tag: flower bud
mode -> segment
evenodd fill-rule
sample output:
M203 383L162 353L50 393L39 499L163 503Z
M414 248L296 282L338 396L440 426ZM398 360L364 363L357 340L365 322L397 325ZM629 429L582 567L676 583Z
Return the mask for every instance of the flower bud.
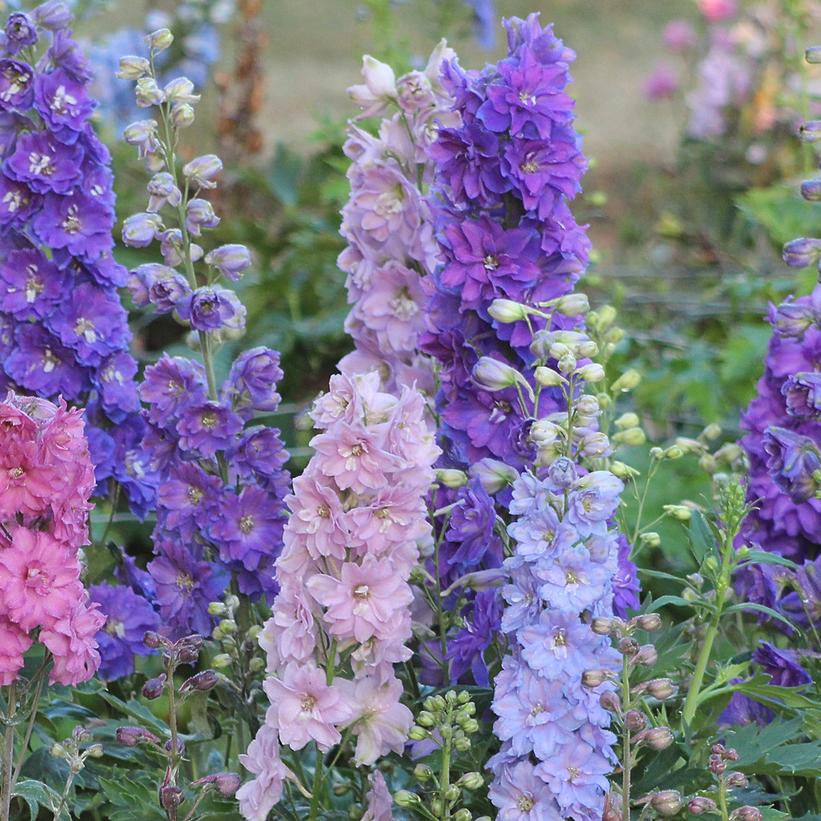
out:
M673 445L664 450L664 458L670 460L676 460L681 458L685 455L685 451L681 447L677 445Z
M613 620L606 617L594 617L592 620L590 625L593 632L598 635L604 636L609 635L613 627Z
M534 378L539 384L545 387L555 387L566 383L567 379L553 369L543 366L538 366L534 372Z
M195 691L205 692L213 688L219 682L219 676L214 670L204 670L185 680L179 688L179 693L187 693Z
M799 136L802 141L809 143L817 142L821 137L821 121L817 120L805 121L800 127Z
M646 731L645 736L645 742L652 750L659 751L666 749L673 743L674 739L672 732L668 727L653 727Z
M144 634L143 641L146 647L153 649L157 649L162 646L167 645L167 640L154 631L149 631Z
M512 387L523 381L522 375L509 365L491 357L483 356L478 361L474 367L472 373L473 379L480 385L491 391L501 390Z
M471 811L465 808L461 808L451 816L452 821L471 821L472 817Z
M239 244L227 244L218 247L209 252L205 257L206 264L217 269L221 275L233 281L237 281L241 276L252 264L250 251L246 246Z
M465 773L457 782L460 786L468 790L472 791L480 789L484 784L484 778L480 772L474 772Z
M656 532L647 532L640 535L639 540L642 544L642 545L653 548L660 546L661 542L661 536Z
M135 90L135 97L137 106L143 108L149 108L164 102L164 94L153 77L144 77L137 80Z
M173 34L169 29L164 27L156 30L147 35L145 39L149 47L155 54L163 51L170 47L174 40Z
M117 727L115 735L116 741L125 746L135 746L140 743L150 743L157 744L160 742L160 738L154 734L140 727L129 726Z
M640 426L640 421L638 415L632 412L628 412L623 414L614 421L614 425L621 430Z
M163 90L164 94L166 100L173 105L188 104L193 106L200 101L201 95L194 93L194 85L191 80L185 77L177 77L166 84Z
M679 521L689 521L692 516L692 509L684 505L663 505L663 510L670 516Z
M528 307L512 300L506 299L494 299L488 308L488 312L493 319L505 324L512 323L525 320L531 311Z
M183 166L182 173L190 182L194 186L208 189L215 188L216 184L213 179L222 171L223 165L222 161L214 154L198 156Z
M195 111L192 105L187 103L182 103L177 105L172 109L171 116L172 125L180 130L185 129L191 126L195 120Z
M413 773L415 778L421 783L425 783L433 777L434 773L430 766L423 764L418 764L414 769Z
M588 297L582 293L572 293L560 298L556 303L556 311L568 317L576 317L587 313L590 309Z
M624 656L631 657L635 656L639 650L639 645L633 638L625 637L618 642L618 649Z
M417 805L420 803L420 799L418 795L406 790L400 790L394 794L394 802L401 808L408 809Z
M219 794L224 797L232 797L237 791L241 783L241 779L238 774L230 772L222 772L213 774L191 781L191 786L196 787L203 787L205 790L213 786Z
M212 666L217 669L224 669L228 667L232 664L233 660L230 654L222 653L215 656L212 661Z
M457 489L463 486L467 483L468 479L467 475L461 470L449 469L440 469L436 471L436 481L446 487L453 489Z
M632 624L639 629L649 632L653 632L661 628L662 620L659 614L655 613L650 613L646 614L642 614L631 620L631 625Z
M712 754L709 759L709 770L715 775L722 775L726 770L727 764L721 755Z
M33 12L34 18L39 25L44 28L53 31L66 28L71 23L72 17L72 13L67 4L58 0L47 0L35 8Z
M208 611L209 615L217 617L225 615L227 611L227 609L224 603L218 601L214 601L209 603L208 607Z
M184 794L182 789L174 785L168 784L160 788L160 805L169 813L169 817L176 817L176 809L184 802Z
M670 817L675 815L679 812L683 805L682 796L677 790L663 790L653 794L650 800L650 803L654 810L664 817Z
M639 372L634 369L630 369L623 374L612 384L611 389L614 393L631 391L637 387L641 380L641 376Z
M783 248L782 257L785 263L790 267L803 268L815 264L821 254L821 240L801 237L791 241L785 244Z
M150 62L145 58L132 55L127 55L120 58L118 70L116 76L121 79L132 80L137 80L150 72Z
M821 200L821 179L813 179L803 181L800 188L801 194L804 199L811 202L816 202Z
M654 645L650 644L645 644L640 647L638 653L634 656L633 661L636 664L641 664L647 666L653 666L658 660L658 653Z
M637 710L628 710L624 716L624 722L626 727L632 732L637 733L643 730L646 726L647 720L644 714Z
M197 662L204 642L203 637L197 634L193 634L180 639L176 644L177 658L178 664L192 665Z
M590 670L584 672L582 675L582 683L584 687L592 689L598 687L610 678L609 674L604 670Z
M623 480L634 478L640 476L640 471L618 460L615 460L610 463L610 470L614 475Z
M421 741L427 739L430 735L429 731L415 724L410 730L408 735L411 740L417 741Z
M594 432L584 436L579 443L579 451L584 457L591 458L600 458L607 455L611 452L610 441L605 433L599 432Z
M167 678L165 672L156 677L147 680L143 686L142 691L142 695L147 699L152 700L161 696L165 687L166 679Z
M122 234L123 241L128 247L139 248L146 247L154 241L157 233L162 227L162 219L155 213L143 212L127 217L123 223Z
M672 697L678 691L675 685L670 678L659 678L650 680L644 684L647 693L654 698L661 700L665 700Z
M742 772L734 771L726 775L726 782L728 787L735 788L739 788L743 789L747 787L749 783L747 778Z
M689 813L693 815L699 815L714 811L718 808L716 802L712 799L707 797L698 796L691 799L688 803L687 808Z
M569 353L565 353L558 358L557 365L562 374L569 374L575 370L577 365L576 357Z
M646 441L646 436L643 430L637 426L626 430L622 430L615 433L612 438L615 444L622 444L633 447L643 445Z
M478 478L480 483L486 492L492 495L510 485L518 478L519 474L516 469L498 460L485 457L469 467L468 472L471 478Z
M616 715L619 715L621 711L621 702L619 697L616 693L609 691L602 694L599 701L602 708Z
M757 808L749 805L745 805L733 811L730 816L730 821L760 821L763 817L761 811Z
M590 363L578 369L577 375L586 382L594 384L601 381L605 378L605 372L603 367L597 363Z
M104 755L104 749L102 744L96 743L88 747L86 751L89 756L93 758L102 758Z

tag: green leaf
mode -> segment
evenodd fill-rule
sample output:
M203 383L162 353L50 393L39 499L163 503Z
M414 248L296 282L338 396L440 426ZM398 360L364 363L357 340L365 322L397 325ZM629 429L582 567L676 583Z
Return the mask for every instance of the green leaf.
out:
M785 624L797 633L801 632L797 626L787 618L773 609L757 603L749 602L743 602L731 606L724 611L727 614L735 612L743 612L749 610L760 612Z
M673 605L683 607L692 608L695 606L700 606L712 611L716 608L712 605L704 601L692 602L680 596L674 595L663 595L652 603L648 608L648 612L653 612L667 605Z
M707 522L702 514L698 511L694 510L691 517L689 527L689 540L692 553L699 567L707 555L716 553L716 548L714 536Z
M784 566L794 570L798 569L798 565L788 559L777 554L760 550L750 550L738 565L739 568L754 564L770 564Z
M149 709L139 702L133 699L125 702L105 689L100 689L97 695L121 713L142 722L143 725L159 735L164 735L168 732L166 725L155 717Z
M778 748L767 755L766 764L775 765L785 774L813 778L821 777L821 741L793 744Z
M39 814L39 808L42 807L53 815L60 803L60 797L58 793L46 784L36 780L27 779L18 781L13 794L25 801L29 811L31 821L35 821Z
M755 724L748 725L727 731L726 735L727 739L726 746L734 748L740 753L740 757L734 766L747 767L762 759L768 752L788 742L801 732L802 721L799 717L788 721L776 720L763 727Z

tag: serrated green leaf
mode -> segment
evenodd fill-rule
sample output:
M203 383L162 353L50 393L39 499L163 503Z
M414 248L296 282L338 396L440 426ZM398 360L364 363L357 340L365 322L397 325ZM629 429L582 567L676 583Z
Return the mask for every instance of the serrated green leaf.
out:
M806 743L790 744L776 749L767 754L765 762L769 765L777 765L782 773L789 775L816 778L821 777L821 741L815 741Z
M167 728L165 724L156 718L152 712L144 705L133 699L126 702L111 693L106 689L100 689L97 695L121 713L139 721L147 728L160 735L166 734Z
M40 806L53 814L56 810L60 803L60 795L50 787L42 782L31 779L17 781L13 795L20 798L27 804L31 821L38 818Z

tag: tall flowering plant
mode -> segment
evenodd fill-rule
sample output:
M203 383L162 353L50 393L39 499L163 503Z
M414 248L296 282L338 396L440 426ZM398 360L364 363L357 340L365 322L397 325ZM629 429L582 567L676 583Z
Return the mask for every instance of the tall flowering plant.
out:
M430 393L435 389L431 359L419 354L419 336L425 329L426 294L422 282L440 262L440 251L434 235L431 211L425 195L433 179L433 166L428 151L441 124L456 121L451 99L439 79L443 63L455 56L443 40L432 54L424 70L410 72L397 78L392 68L366 55L363 64L363 83L348 89L353 101L362 109L359 121L382 115L376 136L355 122L349 126L344 151L352 163L347 173L352 193L343 209L341 231L348 244L339 257L339 266L347 275L346 285L351 309L345 326L357 350L342 359L339 367L345 374L377 369L383 372L383 381L390 391L411 384Z
M393 666L410 658L412 592L408 580L418 561L418 542L429 537L430 529L425 517L424 496L433 479L432 465L438 452L427 427L425 403L419 393L406 387L398 397L380 390L379 373L332 377L330 391L315 402L312 417L320 433L310 442L316 451L305 472L294 483L294 494L286 499L292 514L285 529L285 546L276 566L280 591L260 640L269 657L265 690L271 702L264 724L242 762L256 777L239 792L243 816L262 820L280 797L283 778L299 778L281 762L280 745L297 752L312 742L316 748L310 817L314 818L323 804L323 756L333 747L355 738L354 764L371 765L390 751L401 753L412 722L411 711L399 701L404 691Z
M276 589L272 566L281 546L284 517L282 498L289 482L284 467L288 457L277 429L254 421L257 415L275 412L281 399L275 387L282 375L277 352L260 346L238 355L221 385L217 380L214 355L222 340L242 334L246 310L234 292L222 283L237 280L251 265L250 251L242 245L222 245L206 252L197 240L221 221L204 195L214 188L223 163L214 155L198 156L183 165L176 151L184 130L192 124L199 97L189 79L179 76L160 87L156 78L155 60L174 40L167 28L148 36L149 56L122 57L119 76L136 81L136 105L153 111L155 117L128 125L124 140L136 148L153 175L148 185L147 210L128 217L123 224L123 242L133 248L145 248L159 241L162 262L143 263L131 272L129 284L135 304L173 316L189 328L203 361L165 355L146 369L139 396L146 405L136 443L156 489L156 525L153 536L155 558L148 564L148 575L131 573L131 584L155 603L165 628L173 637L210 633L213 624L208 605L222 597L229 586L250 600L271 599ZM242 666L249 660L240 653L236 661Z
M821 620L821 594L819 545L821 541L821 284L816 284L810 294L770 307L768 320L773 330L757 395L741 418L746 434L740 442L749 460L748 498L753 508L746 521L744 536L762 549L790 560L778 564L766 563L748 569L740 579L741 590L752 600L777 610L802 626L814 629ZM784 245L783 259L790 267L803 268L817 264L821 256L821 239L801 237ZM821 200L821 181L812 178L801 185L801 194L810 202ZM805 122L800 133L808 143L816 142L821 125L817 120ZM817 48L807 51L808 61L817 62Z
M82 411L68 408L62 400L58 406L44 399L23 397L10 392L0 404L0 632L0 679L5 695L1 818L8 819L11 799L26 750L20 751L20 758L13 772L16 725L21 717L24 656L36 641L42 648L42 663L25 684L31 692L29 726L24 746L28 746L46 673L50 682L71 686L90 679L101 663L96 636L106 619L96 603L92 603L81 579L80 548L88 543L89 498L94 487L94 472L83 427Z
M133 457L129 434L138 403L135 381L136 363L127 350L132 336L116 289L125 284L127 273L112 257L115 215L109 152L96 136L90 120L95 104L87 89L93 72L71 35L69 9L62 3L46 2L29 15L17 11L8 17L0 49L0 105L4 125L0 139L0 357L0 389L13 388L49 399L62 398L86 406L86 421L100 492L111 478L123 486L136 513L145 514L152 496L142 479L141 466ZM106 433L107 421L119 426Z

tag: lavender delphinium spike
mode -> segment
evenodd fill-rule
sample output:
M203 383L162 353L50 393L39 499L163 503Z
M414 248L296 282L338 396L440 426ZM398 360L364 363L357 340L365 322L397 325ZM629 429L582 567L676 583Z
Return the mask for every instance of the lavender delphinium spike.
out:
M154 116L126 127L125 140L136 147L151 173L147 210L125 219L122 238L127 245L142 248L159 243L163 262L145 263L132 270L129 283L134 302L189 325L203 362L165 354L147 369L139 393L144 404L145 433L139 441L157 478L157 523L153 534L155 558L147 565L163 630L175 636L210 632L213 623L207 605L223 597L229 586L252 599L271 599L277 589L272 565L281 547L285 513L282 499L290 482L284 466L288 458L277 429L254 422L256 415L275 412L281 399L275 388L282 375L277 352L260 346L238 355L221 387L215 377L214 351L227 338L235 338L244 328L245 308L223 281L238 279L251 263L250 252L241 246L221 246L206 253L196 241L220 222L206 198L223 166L215 155L198 156L183 165L175 151L182 130L191 124L199 97L188 78L174 78L160 88L154 73L155 58L172 44L171 32L161 29L148 36L149 57L127 56L121 60L120 77L136 81L136 103Z

